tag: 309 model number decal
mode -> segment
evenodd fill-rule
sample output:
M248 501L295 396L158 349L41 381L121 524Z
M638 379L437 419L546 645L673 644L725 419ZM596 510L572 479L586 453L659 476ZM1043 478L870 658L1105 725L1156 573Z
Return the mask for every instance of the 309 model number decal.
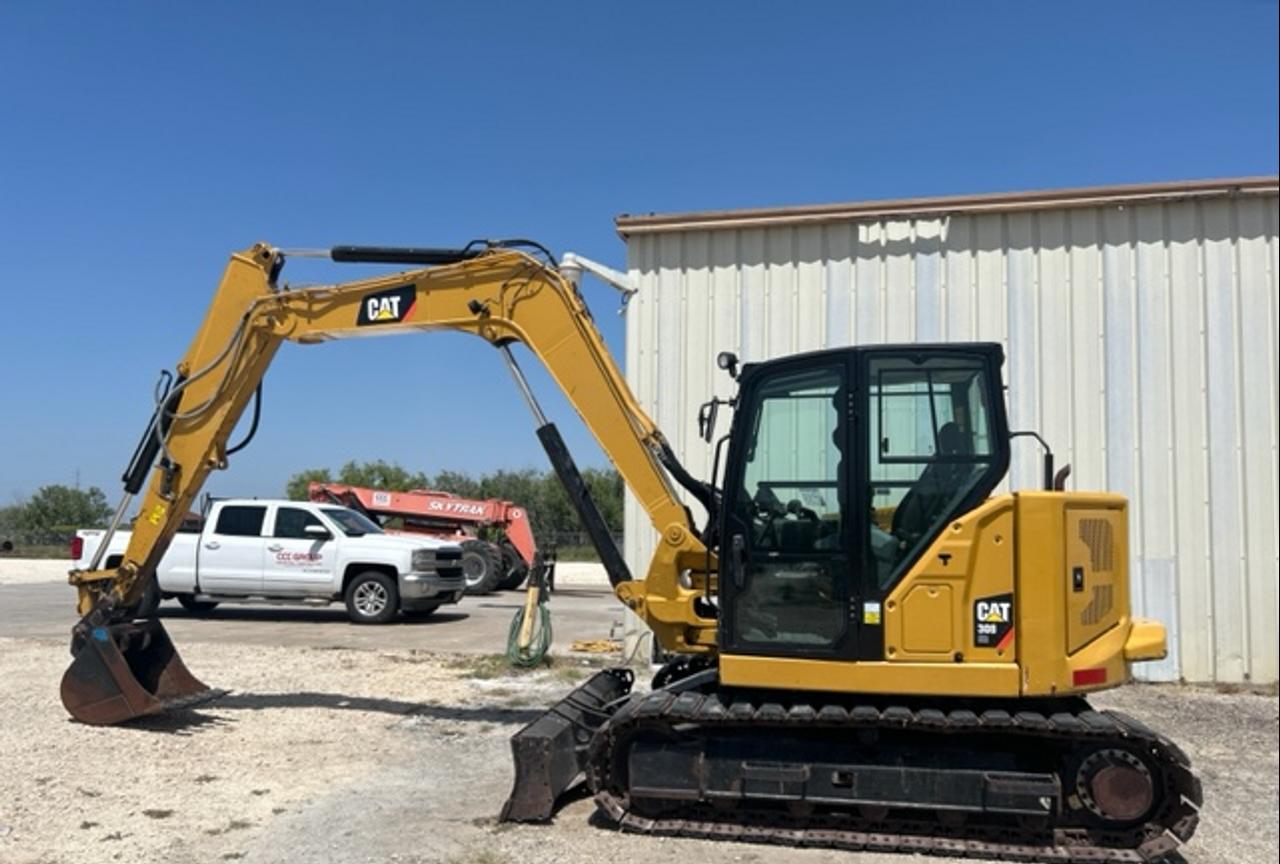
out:
M974 604L974 645L978 647L994 647L1002 650L1012 641L1013 629L1013 593L1007 593L977 599Z

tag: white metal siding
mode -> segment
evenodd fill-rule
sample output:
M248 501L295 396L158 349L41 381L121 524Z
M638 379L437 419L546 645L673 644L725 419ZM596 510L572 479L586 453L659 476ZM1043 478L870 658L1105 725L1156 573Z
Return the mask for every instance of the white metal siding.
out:
M626 364L629 381L694 476L709 476L713 450L696 436L696 408L711 395L730 396L733 382L713 364L716 351L733 350L746 362L825 347L882 342L993 340L1006 345L1009 416L1013 429L1039 429L1073 470L1070 488L1112 490L1130 497L1133 598L1136 612L1163 620L1170 630L1170 660L1136 667L1144 678L1271 682L1278 680L1278 481L1277 196L1267 194L1168 201L725 228L672 230L628 236L628 266L641 288L628 307ZM628 499L625 553L634 572L644 573L655 535L635 501ZM1040 456L1033 444L1015 442L1012 487L1036 487L1040 477Z

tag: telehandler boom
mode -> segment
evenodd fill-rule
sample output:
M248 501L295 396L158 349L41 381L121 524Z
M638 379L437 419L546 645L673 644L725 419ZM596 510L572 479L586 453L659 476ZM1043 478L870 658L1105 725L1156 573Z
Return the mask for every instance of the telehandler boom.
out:
M537 567L538 551L527 509L509 501L496 499L472 500L447 492L423 489L393 491L326 482L311 482L308 487L308 498L313 501L338 503L360 512L379 524L398 519L396 530L412 534L420 534L460 543L464 551L463 568L469 593L486 593L496 589L507 590L518 588L531 570ZM494 542L478 537L481 528L502 532L500 541Z
M1126 500L1116 495L1044 489L991 496L1009 467L1010 435L1002 402L1002 350L997 344L881 345L828 350L745 365L724 354L719 364L739 381L721 483L692 478L630 392L576 289L538 244L515 240L450 250L336 247L331 260L412 265L416 270L293 291L277 284L286 253L262 243L233 256L199 332L174 372L124 477L125 493L113 525L150 477L124 562L117 569L74 571L80 614L61 697L71 716L88 723L112 724L216 696L185 668L158 620L134 621L129 613L209 471L227 466L228 439L282 341L312 343L352 336L448 329L474 333L499 349L536 419L537 433L595 543L618 598L645 621L671 660L640 695L626 670L600 672L513 738L515 785L502 816L518 820L549 819L559 795L584 774L604 815L628 830L840 847L941 851L1024 859L1154 861L1193 834L1202 797L1199 784L1178 747L1130 717L1090 709L1085 694L1129 681L1129 663L1165 656L1164 627L1130 616ZM553 424L548 423L509 350L521 341L542 361L620 472L661 538L645 575L632 577ZM707 509L707 524L699 528L670 480ZM708 442L718 402L705 410Z

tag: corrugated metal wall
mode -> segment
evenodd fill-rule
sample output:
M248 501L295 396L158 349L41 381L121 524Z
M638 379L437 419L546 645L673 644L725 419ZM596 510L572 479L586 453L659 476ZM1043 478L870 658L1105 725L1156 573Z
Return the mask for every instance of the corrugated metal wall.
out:
M1253 196L867 219L706 230L669 230L628 236L628 268L641 285L628 310L626 368L631 385L696 477L710 475L713 450L696 436L696 408L713 393L730 396L732 382L714 366L715 352L732 349L747 361L827 347L883 342L993 340L1006 345L1009 418L1014 429L1039 429L1073 471L1069 489L1109 489L1130 496L1134 608L1169 625L1171 659L1137 668L1145 678L1232 682L1278 680L1278 487L1277 196ZM625 553L634 572L645 571L655 535L634 501L627 502ZM1039 485L1039 453L1031 443L1016 443L1011 481L1015 489Z

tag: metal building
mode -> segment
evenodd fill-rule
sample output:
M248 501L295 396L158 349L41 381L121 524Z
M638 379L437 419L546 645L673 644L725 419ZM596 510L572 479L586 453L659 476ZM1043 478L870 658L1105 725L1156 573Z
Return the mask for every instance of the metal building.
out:
M1130 497L1131 578L1136 612L1163 620L1170 630L1170 659L1137 668L1145 678L1268 683L1278 680L1278 504L1277 177L1266 177L771 209L618 217L617 228L627 244L627 269L640 286L627 311L626 372L634 390L695 476L710 475L713 449L697 436L696 409L712 395L729 396L732 382L713 362L717 351L732 350L746 361L826 347L885 342L992 340L1005 344L1010 425L1040 431L1072 470L1068 489L1109 489ZM634 572L644 573L656 536L636 503L627 502L625 554ZM1018 440L1010 477L1013 489L1039 485L1041 457L1033 444Z

